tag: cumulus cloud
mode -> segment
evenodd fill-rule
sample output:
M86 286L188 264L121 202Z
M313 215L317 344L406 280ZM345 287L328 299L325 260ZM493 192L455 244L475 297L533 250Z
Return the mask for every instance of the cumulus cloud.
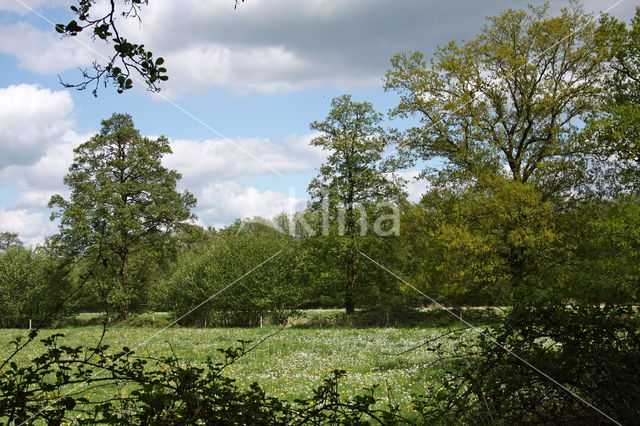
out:
M42 89L35 85L19 84L0 89L0 150L3 154L0 158L0 168L13 164L23 165L32 163L45 153L47 149L59 141L66 131L73 125L73 121L70 117L73 107L72 99L67 91L52 91L48 89Z
M28 23L21 22L0 27L0 53L9 54L18 58L20 67L32 71L42 74L56 74L65 70L89 65L100 56L94 49L104 49L102 45L92 43L88 34L81 34L75 37L61 38L53 29L47 30L42 30Z
M482 27L484 21L478 17L497 14L504 9L504 2L496 0L480 2L450 2L435 4L431 2L371 0L309 0L302 2L295 0L254 0L241 4L236 11L232 0L213 2L197 0L187 0L179 2L153 2L144 8L141 27L137 19L120 20L121 33L130 39L142 41L148 47L165 58L171 79L163 86L166 95L176 96L217 86L243 93L256 91L266 93L313 88L329 84L342 87L379 85L393 55L401 51L420 50L428 53L452 39L472 38ZM0 39L0 51L17 56L24 67L41 72L57 72L60 67L72 68L81 65L89 65L94 55L89 49L104 50L100 42L84 48L73 39L57 40L54 32L45 33L25 24L17 24L22 27L6 27ZM527 1L519 0L510 7L526 6Z
M63 178L72 162L73 156L73 148L89 139L90 135L80 135L72 131L66 131L57 144L48 148L45 154L32 164L28 165L11 165L0 170L0 182L12 183L22 192L17 200L12 204L12 208L35 207L46 207L48 200L47 195L65 192L66 188L63 183Z
M308 146L311 134L300 136L293 135L277 141L268 139L208 140L171 140L173 154L166 156L163 161L165 166L178 171L184 176L179 185L190 190L200 201L195 211L201 224L221 227L241 218L260 216L269 218L281 212L304 208L305 199L271 190L261 191L242 182L265 173L273 174L271 167L282 173L310 171L319 166L325 155L320 149ZM50 146L42 156L31 164L25 165L14 164L0 169L0 182L14 186L20 194L2 210L4 220L0 221L0 229L18 232L25 241L42 242L45 235L55 231L55 226L48 222L50 210L46 207L51 195L58 193L68 198L68 189L63 183L63 178L73 160L73 149L90 138L92 134L79 134L69 129L60 138L57 144ZM250 152L255 158L249 157L245 152Z
M11 165L0 170L0 183L18 189L18 195L15 199L8 202L0 211L0 231L6 231L17 232L26 245L34 246L43 242L45 237L55 232L57 225L49 220L51 211L46 207L51 196L57 193L68 197L68 190L63 183L63 179L73 159L73 148L88 139L89 135L80 135L70 130L63 134L59 143L48 148L42 157L30 165Z
M190 140L171 140L173 153L162 160L166 167L177 170L183 176L180 186L192 192L198 200L198 205L195 211L201 224L219 227L230 223L237 219L259 216L269 218L284 211L292 211L304 208L305 200L282 192L269 190L262 191L243 183L254 177L266 174L275 176L273 169L285 176L280 179L287 179L286 173L294 172L310 172L319 166L327 155L316 147L310 147L309 142L314 134L300 136L292 135L278 141L267 139L237 139L233 140L211 139L202 141Z
M328 83L341 87L379 85L393 55L404 50L432 49L452 38L452 29L459 33L481 28L482 23L477 21L478 11L464 10L454 3L439 4L437 15L431 2L354 0L347 2L338 0L302 2L291 0L245 2L235 11L232 6L233 2L204 3L197 0L189 0L181 3L167 2L151 5L145 18L143 32L146 44L163 53L172 76L165 87L169 95L198 91L211 86L224 86L240 92L252 91L271 92L312 88ZM488 12L496 9L496 2L482 2L479 6Z
M408 194L408 200L412 202L418 202L427 191L429 187L429 185L427 181L423 179L419 179L420 171L416 170L407 171L398 173L401 177L407 181L405 188Z
M319 166L326 156L319 148L309 146L309 142L313 135L296 136L292 135L281 141L275 141L268 139L236 139L232 140L218 139L210 139L202 141L190 140L174 140L170 142L174 153L164 158L165 166L182 172L184 184L190 188L215 180L244 179L264 173L278 173L310 171Z
M53 91L33 85L22 84L0 89L0 183L3 187L17 190L19 195L13 200L8 200L3 196L3 206L0 210L0 230L5 231L17 232L26 245L35 245L43 242L45 236L55 231L55 225L48 221L50 212L45 208L52 193L64 191L62 179L71 162L73 147L78 144L81 137L71 130L74 124L72 117L73 103L68 91Z
M20 238L26 246L34 246L43 243L45 236L50 234L55 231L56 226L48 221L45 213L39 211L35 212L27 209L0 209L0 222L3 231L14 232L18 234Z
M199 218L200 222L218 227L231 223L236 219L251 218L258 216L265 218L271 218L280 213L297 211L303 208L306 200L302 198L292 197L281 192L268 190L261 192L255 188L241 185L235 181L223 181L209 184L201 191L199 199L200 209Z
M148 47L165 58L171 79L163 85L164 94L174 97L188 93L199 93L212 86L224 87L240 93L257 92L268 93L312 88L330 84L340 87L371 86L380 84L392 56L402 51L422 50L428 56L439 46L451 40L471 39L480 31L484 23L482 17L497 15L505 9L505 2L497 0L456 2L364 0L251 0L234 9L234 0L218 1L185 0L180 2L153 2L143 8L142 25L135 19L119 20L121 33L132 40L141 41ZM39 72L48 73L90 64L95 55L92 50L108 52L102 43L93 43L84 32L77 38L60 40L52 29L46 32L24 23L0 28L0 52L16 55L23 67ZM622 3L609 11L614 15L626 20L633 15L634 5ZM13 0L0 0L0 10L25 11L23 7ZM587 9L597 12L612 5L593 0L588 0ZM525 7L530 0L517 0L508 4L513 8ZM551 6L554 13L567 3L558 1ZM43 0L30 0L34 7L46 5ZM103 2L98 2L96 8L104 8Z

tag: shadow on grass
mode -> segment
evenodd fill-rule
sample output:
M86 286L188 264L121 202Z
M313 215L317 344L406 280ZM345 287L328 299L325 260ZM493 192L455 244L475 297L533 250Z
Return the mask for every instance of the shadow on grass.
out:
M335 311L321 315L311 315L307 314L295 319L290 320L290 326L294 328L316 328L373 327L420 328L440 327L460 324L462 319L473 325L481 325L497 323L503 319L507 309L501 308L482 307L484 308L465 308L448 311L439 308L417 309L410 309L386 312L376 311L357 311L352 314Z
M160 328L165 327L172 322L172 318L170 314L165 312L148 313L132 314L125 320L118 320L111 318L107 321L110 327L115 326L150 328ZM62 319L56 322L53 328L63 328L80 327L102 325L105 320L105 313L81 313L68 318Z
M507 311L503 308L491 308L464 308L449 312L439 308L409 309L386 311L361 310L349 315L340 310L313 310L303 311L288 320L288 327L301 329L386 327L401 328L421 328L440 327L461 324L461 319L473 325L481 325L497 323L501 321ZM168 326L173 320L172 314L164 312L131 314L129 318L122 320L110 319L108 323L110 327L125 327L160 328ZM105 313L81 313L74 316L57 321L52 328L69 328L102 325L105 319ZM270 325L266 319L264 325Z

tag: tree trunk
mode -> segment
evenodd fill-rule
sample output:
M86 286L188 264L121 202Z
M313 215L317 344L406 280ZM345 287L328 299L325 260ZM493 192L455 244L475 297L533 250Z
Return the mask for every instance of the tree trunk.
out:
M351 314L355 312L355 303L354 303L352 295L350 291L348 291L345 298L345 310L347 314Z
M129 314L129 294L127 282L128 266L128 251L124 250L120 256L121 260L120 283L122 293L123 297L120 306L119 318L124 319L128 318Z
M354 313L355 309L354 293L355 287L356 274L355 267L356 253L349 253L349 260L347 268L347 278L345 292L345 310L347 314Z

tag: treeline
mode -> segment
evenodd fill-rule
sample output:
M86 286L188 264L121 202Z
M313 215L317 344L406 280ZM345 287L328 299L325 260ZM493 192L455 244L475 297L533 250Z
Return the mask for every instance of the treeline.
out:
M374 235L358 237L358 253L354 267L356 274L353 296L355 307L382 316L407 314L405 310L432 303L363 255L371 258L445 306L512 305L524 300L556 298L588 304L637 302L640 273L640 200L634 194L609 200L588 199L559 212L529 188L504 179L499 193L475 190L460 194L432 190L420 203L404 203L399 210L401 234L382 237ZM318 236L293 235L266 221L239 221L219 231L191 225L181 227L171 247L157 257L142 247L131 256L129 268L131 290L128 303L132 312L171 311L184 324L241 326L258 324L261 317L279 324L296 310L310 308L344 308L349 259L348 254L349 237L336 235ZM14 245L0 254L1 319L3 327L26 327L29 319L53 321L72 312L107 312L117 318L121 294L108 270L110 259L88 259L71 266L47 248L28 249ZM291 218L283 216L276 218L288 225Z
M16 245L16 236L7 233L0 264L2 326L24 327L29 319L53 321L57 316L79 311L108 311L113 317L126 318L130 312L171 311L183 324L254 325L263 317L279 324L299 308L344 308L349 314L358 309L388 315L430 303L420 292L444 305L516 305L533 300L559 300L593 304L625 304L637 302L640 276L640 129L639 12L629 25L606 15L597 21L574 2L558 16L549 16L546 7L512 10L490 19L478 38L460 45L454 42L437 50L430 63L418 52L394 56L384 87L399 94L400 102L389 117L414 117L419 124L403 131L382 128L383 116L368 102L355 102L348 94L335 98L326 119L310 125L319 135L310 142L328 152L327 159L309 185L308 209L290 216L240 221L220 230L196 226L191 210L197 202L191 193L176 191L179 173L161 166L161 157L171 152L167 138L142 138L129 115L116 114L102 122L101 132L75 149L74 161L65 180L71 194L67 200L56 194L50 203L61 230L34 251ZM422 176L429 184L419 203L408 202L400 172L417 164L425 165Z

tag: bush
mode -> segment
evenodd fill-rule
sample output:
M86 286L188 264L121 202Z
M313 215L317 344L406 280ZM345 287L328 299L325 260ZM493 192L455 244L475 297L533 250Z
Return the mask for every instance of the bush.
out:
M617 303L638 302L640 298L638 282L640 281L640 199L636 196L629 196L607 201L587 201L566 218L568 229L566 233L571 244L575 246L575 266L569 274L571 280L568 292L569 297L588 303Z
M167 284L166 293L168 308L179 318L197 306L200 306L180 321L183 324L205 324L231 326L245 326L258 325L260 318L269 319L273 323L283 323L295 310L299 303L303 289L297 284L295 254L296 242L287 236L272 230L266 230L261 234L242 232L238 233L228 232L217 236L209 247L195 249L186 253L180 258L177 269Z
M56 263L57 261L43 253L20 247L9 247L6 252L0 254L0 327L6 328L10 327L27 328L31 318L34 327L44 320L47 326L55 320L64 316L69 312L60 308L67 292L67 278Z
M635 310L630 307L605 307L548 304L524 307L513 311L502 324L490 333L481 336L477 345L458 341L456 354L441 354L450 360L443 363L447 372L437 389L429 389L425 395L417 396L414 402L426 422L431 422L481 424L609 424L608 416L623 424L637 424L640 412L640 324ZM509 350L552 378L556 383L502 348ZM606 416L587 405L585 401L602 411Z

